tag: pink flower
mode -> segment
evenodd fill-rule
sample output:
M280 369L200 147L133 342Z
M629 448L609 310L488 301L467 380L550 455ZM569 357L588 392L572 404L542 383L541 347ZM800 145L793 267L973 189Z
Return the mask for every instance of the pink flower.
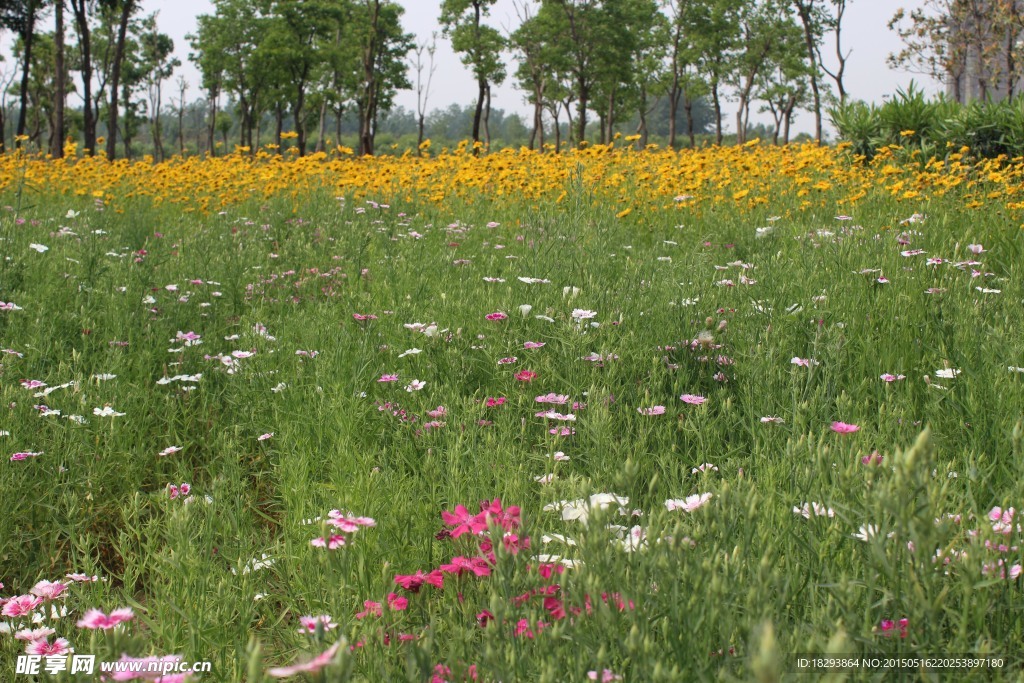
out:
M528 350L542 348L546 344L543 342L538 342L528 341L524 343L524 349Z
M151 666L157 671L163 668L163 662L172 663L180 662L183 658L178 655L152 656L140 658L135 658L123 653L118 661L124 663L125 670L111 673L110 681L126 681L140 679L146 679L153 680L157 683L185 683L189 673L157 675L146 673Z
M157 454L160 456L166 456L183 450L182 447L176 446L171 446L166 448Z
M439 565L440 570L445 573L460 575L466 572L470 572L479 577L489 576L491 573L491 566L486 559L479 557L467 558L460 556L452 557L451 563Z
M526 382L532 381L534 379L539 375L535 372L530 370L522 370L514 375L514 378L519 381Z
M15 453L10 457L10 461L14 462L24 460L30 457L37 457L45 452L30 452L19 452Z
M700 405L704 404L707 400L707 398L699 395L684 394L679 397L683 402L692 405Z
M797 357L793 357L791 360L791 364L803 367L810 367L813 365L819 365L819 362L813 359L805 359Z
M272 432L268 433L264 433L257 437L258 442L259 441L264 441L269 439L273 437L275 433Z
M22 630L15 633L13 637L17 640L30 641L44 640L55 633L55 629L43 627L32 630Z
M97 609L88 610L76 624L79 628L108 630L123 622L132 620L135 616L131 608L121 608L113 610L108 616Z
M834 421L831 425L832 431L842 434L857 432L860 428L858 425L845 423L844 422Z
M379 383L385 383L398 381L399 378L397 374L384 374L376 381Z
M43 602L43 598L30 595L22 595L11 598L3 605L3 609L0 612L3 616L14 617L19 617L28 614L39 605Z
M336 535L331 535L325 539L324 537L319 537L311 540L311 545L315 547L324 548L331 550L333 550L346 545L346 538L342 535L334 534Z
M560 404L566 404L569 399L569 395L560 395L552 393L535 397L535 401L539 403Z
M370 320L376 320L378 316L371 314L365 314L353 313L353 317L356 321L363 322Z
M427 415L433 418L439 418L444 417L447 413L447 409L443 406L439 406L433 410L427 411Z
M354 618L362 619L368 616L372 616L381 617L383 613L382 605L378 602L367 600L364 603L364 610L356 614Z
M69 641L63 638L57 638L53 643L49 643L46 639L32 641L26 647L25 651L27 654L47 656L56 656L68 654L70 651L70 645Z
M68 585L60 582L52 582L43 580L38 582L29 592L34 595L41 597L47 600L52 600L58 597L67 590Z
M319 616L302 616L299 618L301 626L298 633L315 633L318 625L322 624L324 632L334 629L337 625L328 614Z
M976 255L983 253L985 250L981 244L967 244L967 249Z
M267 671L269 675L276 678L284 678L293 676L300 673L310 673L318 671L330 664L338 650L341 643L340 641L333 645L327 650L306 663L283 667L272 668Z
M888 383L891 383L896 381L905 379L905 375L895 375L888 373L882 374L879 378Z
M863 465L880 465L883 461L884 457L877 450L868 455L862 456L861 461Z
M485 318L490 321L498 321L507 319L509 317L506 313L499 311L486 314Z
M487 407L495 407L503 405L506 401L506 397L498 397L496 398L492 397L488 397L485 402Z
M596 681L599 680L603 683L612 683L615 681L620 681L624 678L608 669L604 669L600 674L595 670L589 671L587 675L588 679Z
M653 407L645 408L637 408L638 412L642 415L650 416L663 415L666 411L666 406L658 405Z

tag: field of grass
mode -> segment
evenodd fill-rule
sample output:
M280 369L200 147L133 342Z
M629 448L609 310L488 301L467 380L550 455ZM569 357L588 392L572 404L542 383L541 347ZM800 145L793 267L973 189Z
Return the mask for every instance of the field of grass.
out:
M970 668L902 670L903 680L1018 680L1024 671L1020 528L1013 510L1024 502L1024 309L1021 165L1004 159L973 164L963 150L930 164L891 148L867 164L825 147L752 147L679 153L599 148L568 155L444 153L430 159L223 159L161 165L3 158L0 167L0 681L90 681L99 674L14 674L18 653L94 654L101 660L172 655L211 662L211 672L162 680L260 682L291 674L313 681L646 681L819 679L824 673L798 674L797 655L988 658ZM847 672L851 680L894 680L896 670L864 667Z

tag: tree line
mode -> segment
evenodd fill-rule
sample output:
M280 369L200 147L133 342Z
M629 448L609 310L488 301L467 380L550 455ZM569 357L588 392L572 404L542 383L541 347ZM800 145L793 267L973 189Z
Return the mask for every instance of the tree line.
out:
M723 143L725 118L734 116L737 142L743 143L751 129L751 111L769 113L772 123L762 131L776 142L788 142L794 117L801 109L813 113L815 138L821 141L823 112L832 101L845 102L844 72L849 52L842 44L842 23L850 0L514 0L515 26L496 25L490 14L497 0L441 0L439 10L440 34L418 39L403 27L404 7L390 0L212 0L212 12L198 16L195 30L188 35L189 57L201 73L200 92L188 99L194 86L178 75L173 40L160 31L158 15L142 16L141 0L0 0L0 28L12 34L13 57L0 85L0 124L18 145L27 141L59 158L70 135L87 155L104 147L107 158L130 155L133 141L145 134L156 159L187 149L186 128L201 126L204 134L191 146L213 153L230 132L239 146L255 152L263 134L277 143L292 137L298 154L324 150L328 140L354 139L358 154L374 154L381 125L400 90L414 90L418 105L412 114L418 145L425 139L434 79L437 40L448 40L477 84L468 135L485 147L492 142L491 89L511 78L531 107L526 144L537 148L610 141L627 126L642 147L652 134L652 116L666 124L665 143L694 145L708 124L717 144ZM80 107L66 106L72 95L82 102Z

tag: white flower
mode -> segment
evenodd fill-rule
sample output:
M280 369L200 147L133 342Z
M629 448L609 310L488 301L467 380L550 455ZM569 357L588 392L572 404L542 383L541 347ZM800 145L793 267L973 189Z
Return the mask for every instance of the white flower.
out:
M39 253L43 253L49 250L49 247L41 244L33 243L28 246Z
M111 417L124 416L125 413L115 411L114 408L109 405L106 405L102 408L94 408L92 413L96 416L103 417Z
M418 354L422 352L422 350L417 348L411 348L398 355L399 358L407 357L406 356Z
M532 305L528 304L524 304L519 306L519 311L520 309L521 314L524 318L529 315L532 310Z
M832 519L835 515L834 510L817 502L805 503L800 507L793 507L793 513L803 516L806 519L810 519L811 515L818 516L826 516Z
M713 497L713 493L705 493L701 494L696 494L689 496L685 499L670 499L665 501L665 506L668 511L681 510L688 512L692 512L703 506Z
M962 372L958 369L947 368L938 370L934 373L936 377L946 379L952 379Z
M404 389L408 392L418 391L423 389L426 383L425 381L421 381L417 379L413 379Z

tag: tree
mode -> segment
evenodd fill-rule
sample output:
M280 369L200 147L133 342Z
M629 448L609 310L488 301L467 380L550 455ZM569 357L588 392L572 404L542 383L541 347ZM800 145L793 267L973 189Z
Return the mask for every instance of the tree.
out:
M792 0L803 30L805 49L810 67L809 75L813 100L813 110L815 117L815 139L819 144L822 139L822 113L821 96L819 84L819 63L818 59L819 49L825 28L828 24L828 16L822 4L817 0Z
M343 41L358 51L355 73L350 72L349 80L359 114L359 154L373 155L377 121L380 113L390 110L396 90L412 88L407 77L405 57L413 47L412 35L403 32L400 20L405 9L396 3L384 0L360 0L355 7L350 21L346 24L347 40Z
M272 20L265 44L269 58L278 63L287 75L290 86L291 111L298 135L296 142L300 155L305 154L307 142L305 111L306 99L309 87L319 76L318 70L326 64L325 52L332 47L343 19L343 6L332 0L274 0L271 7Z
M22 76L19 91L20 106L16 129L15 147L20 146L20 138L25 134L29 104L29 94L30 76L37 21L43 7L43 0L11 0L0 4L0 27L14 31L21 44L22 66Z
M55 28L54 32L55 50L55 104L54 121L50 151L52 158L60 158L64 157L65 117L65 106L66 100L67 78L65 63L65 51L64 0L55 0L54 4L55 12Z
M736 115L737 145L746 141L751 95L765 69L791 54L794 47L799 49L799 29L792 21L782 5L774 0L766 0L755 4L751 3L742 6L738 17L741 34L740 38L743 49L736 54L732 76L738 99L738 106Z
M118 90L121 72L125 56L125 45L127 37L128 24L132 14L139 8L138 0L115 0L119 6L120 12L116 44L113 59L112 73L110 85L110 101L108 113L106 154L108 159L113 160L116 155L116 149L118 114Z
M533 106L532 129L529 145L531 149L537 148L544 149L544 131L543 114L545 103L545 89L550 80L551 67L549 54L551 37L545 34L545 26L532 11L530 5L525 2L515 2L515 7L520 23L518 28L510 34L510 45L519 55L517 60L519 65L515 73L515 77L520 88L527 92L527 101Z
M474 142L480 142L480 126L485 106L489 109L491 84L499 85L506 76L505 67L500 55L506 43L502 35L495 29L482 23L496 0L442 0L440 22L445 36L451 39L453 50L462 55L462 63L471 69L478 86L478 95L472 133Z
M716 143L721 144L723 138L721 104L721 89L731 70L734 53L738 45L739 37L739 12L744 3L751 0L709 0L694 7L691 24L694 34L699 68L705 79L711 96L715 114L715 125Z
M417 43L413 51L415 56L412 65L416 73L417 115L417 155L422 154L425 128L425 119L432 80L436 69L434 62L436 50L436 35L434 35L429 43L425 41ZM424 70L427 74L424 80ZM426 54L426 61L423 60Z
M895 31L904 43L902 51L888 56L890 66L926 75L946 84L952 98L961 102L975 98L986 99L1012 96L1016 89L1022 47L1018 39L1022 30L1022 15L1017 3L1010 0L927 0L924 4L908 13L900 8L889 22L889 28Z
M844 79L846 64L852 50L844 52L842 48L841 37L842 25L849 0L830 0L834 11L830 18L828 25L834 36L835 48L837 60L837 67L833 70L828 68L822 58L819 44L817 53L818 61L823 71L836 82L840 104L845 104L847 93L845 88ZM1012 2L1013 6L1017 4Z
M148 96L149 126L154 147L154 155L157 161L162 161L165 155L163 146L160 115L162 110L162 85L182 63L172 55L174 50L174 42L168 35L158 32L155 25L155 15L153 15L152 22L140 37L139 42L140 58L139 71Z
M69 0L73 11L78 42L79 65L83 86L82 94L84 105L83 109L84 117L84 145L85 153L91 155L96 152L96 118L92 107L93 61L92 39L90 21L93 5L89 0Z

